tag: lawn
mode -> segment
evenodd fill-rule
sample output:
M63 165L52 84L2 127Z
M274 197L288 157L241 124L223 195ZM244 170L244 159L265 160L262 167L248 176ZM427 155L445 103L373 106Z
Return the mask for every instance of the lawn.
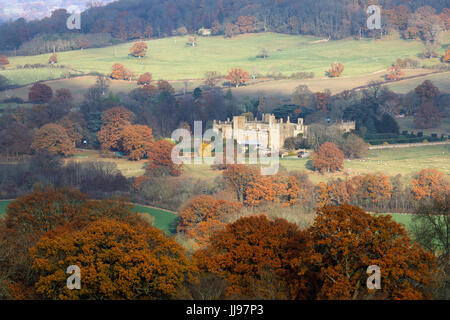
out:
M424 45L418 41L395 39L385 39L381 40L369 39L356 40L348 39L314 43L319 38L305 36L271 33L240 35L228 40L221 36L204 38L200 38L198 47L186 47L187 37L175 37L146 41L149 47L148 55L141 59L130 56L129 52L132 42L104 48L58 52L59 63L74 72L88 73L97 72L109 74L114 63L121 63L137 74L152 72L154 79L170 80L203 78L206 71L214 70L224 74L232 68L239 67L255 72L264 74L275 71L289 75L295 72L314 72L318 78L323 77L331 62L342 62L345 66L344 76L366 75L389 67L398 58L415 57L423 51ZM47 64L50 54L10 57L11 64L8 69L0 73L10 79L13 84L25 84L60 77L68 72L64 69L60 70L51 68L35 69L9 70L17 65L32 64ZM265 59L255 58L263 47L269 51L269 57ZM446 34L443 49L448 41L449 36Z

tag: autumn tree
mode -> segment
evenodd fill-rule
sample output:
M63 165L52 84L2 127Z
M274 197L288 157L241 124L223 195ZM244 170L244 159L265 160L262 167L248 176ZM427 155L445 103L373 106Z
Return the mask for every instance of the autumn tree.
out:
M177 228L177 232L184 234L189 239L195 239L200 246L205 246L208 242L211 236L218 231L223 229L227 220L232 219L238 212L242 206L240 203L223 200L214 198L211 196L204 195L191 199L183 205L180 211Z
M9 62L8 57L5 55L0 55L0 68L5 68L3 67L9 64Z
M433 198L437 198L441 196L446 193L450 192L450 182L443 172L437 170L435 169L429 168L423 170L419 172L417 176L411 181L412 191L416 200L428 199Z
M198 36L196 35L192 36L194 37L190 37L189 36L187 45L191 46L193 47L198 46Z
M439 111L434 105L433 101L427 101L422 104L414 114L414 124L416 128L421 129L426 129L440 127L442 119Z
M157 85L158 90L162 92L167 92L171 94L175 94L175 90L171 84L168 81L164 80L158 80Z
M330 95L326 93L320 92L318 92L314 94L314 98L316 106L317 109L321 112L326 112L328 111L327 106L328 108L328 103L330 99Z
M141 58L145 56L147 52L148 48L147 44L146 43L141 41L142 42L137 42L133 44L133 45L130 49L130 53L132 56Z
M257 21L255 17L250 15L246 16L241 16L237 18L236 25L238 26L240 33L249 33L254 32L255 28L256 21Z
M40 104L49 102L53 96L53 92L52 88L47 85L43 83L35 83L30 89L28 94L29 100L33 103Z
M223 177L228 187L235 193L238 200L243 204L246 199L246 194L247 190L250 186L250 183L255 181L260 178L260 173L258 168L252 166L248 166L240 164L227 165L227 169L223 171Z
M434 85L432 81L428 80L425 80L424 82L417 87L414 90L417 96L421 98L422 103L425 102L434 101L436 97L440 95L440 92L438 88Z
M152 149L154 143L152 131L150 128L144 125L129 125L124 127L121 133L122 139L121 143L122 147L122 151L127 155L129 160L139 160L145 157Z
M121 64L119 63L115 63L112 67L112 71L110 75L111 78L115 79L120 80L124 79L126 71L125 67Z
M132 112L125 108L121 107L116 107L106 111L102 116L102 122L103 124L100 130L97 134L98 139L102 145L102 149L106 150L110 150L121 151L121 146L122 132L124 127L131 125L131 121L133 120L135 116Z
M344 70L344 66L343 64L339 62L338 64L332 63L331 62L331 67L328 71L328 76L331 77L340 77L342 74Z
M358 208L346 205L338 207L324 207L318 211L313 226L307 230L307 237L308 241L306 247L300 247L290 255L290 265L295 277L290 283L291 287L297 288L296 298L322 299L423 299L430 298L430 289L435 268L435 257L416 243L412 242L403 226L393 221L390 216L377 216L369 214ZM381 290L371 290L366 287L367 270L370 265L377 265L381 271ZM296 282L306 278L306 285L300 286ZM314 292L309 288L317 288Z
M443 61L441 62L448 63L450 62L450 48L448 48L449 49L446 49L445 53L442 57L441 59Z
M230 71L226 78L229 82L237 87L246 83L250 80L250 74L246 71L240 68L235 68Z
M351 193L356 203L360 204L364 206L377 205L389 200L391 198L392 188L387 175L380 173L372 173L359 176L356 176L351 179Z
M287 177L279 175L275 175L273 176L262 176L255 180L250 182L245 192L245 204L251 206L256 206L262 203L279 203L284 207L295 205L297 203L300 190L295 177Z
M344 204L350 204L351 201L352 189L349 182L345 180L340 179L334 180L330 180L326 182L321 182L317 185L316 189L317 197L317 203L318 207L329 206L338 206Z
M334 143L330 142L325 142L313 156L312 162L312 166L313 166L315 170L322 172L333 172L344 169L344 154Z
M89 132L87 126L87 124L82 115L78 112L71 112L59 120L57 124L63 127L69 137L77 147L77 145L82 145L82 139L88 136Z
M0 153L8 156L12 155L18 157L19 155L30 154L31 152L31 145L33 141L34 135L32 130L19 123L13 123L6 128L0 131Z
M215 71L209 71L205 73L205 85L208 87L214 87L219 83L220 79L220 75Z
M227 281L226 296L232 298L289 299L289 283L285 276L285 270L289 244L299 232L297 226L282 219L270 220L264 215L241 218L235 222L226 226L225 229L213 235L208 246L195 254L195 261L201 270L215 274Z
M147 72L143 74L138 78L137 84L140 85L149 85L152 81L152 75L149 73Z
M69 137L65 129L61 126L57 124L51 123L45 125L38 130L35 135L34 140L31 147L34 151L38 152L43 151L47 151L56 154L67 156L73 154L74 150L74 143Z
M163 299L174 298L189 276L191 269L183 248L173 239L167 237L158 229L145 224L134 225L112 219L102 219L91 224L83 230L76 232L64 232L55 237L44 237L30 251L33 261L33 268L40 276L36 284L36 290L44 299ZM65 271L69 265L76 265L81 269L82 277L82 285L80 290L69 290L65 284L67 277Z
M53 65L58 63L58 58L56 53L53 53L50 57L48 61L48 64Z
M179 176L182 172L182 164L175 164L172 159L172 151L175 146L171 141L163 139L155 142L153 144L151 152L147 155L149 160L146 169L146 175L151 176Z
M349 159L353 159L364 158L366 155L369 147L367 143L362 138L355 134L349 134L345 139L341 145L341 148L343 152L345 157Z
M405 74L402 69L397 65L393 65L395 66L391 66L387 71L388 72L386 76L387 79L393 81L397 81L401 79L401 78L405 76Z

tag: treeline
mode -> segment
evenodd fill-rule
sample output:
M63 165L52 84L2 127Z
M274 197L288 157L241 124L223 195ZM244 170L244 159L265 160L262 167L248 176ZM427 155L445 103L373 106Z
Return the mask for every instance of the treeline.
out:
M180 244L180 238L169 237L146 221L143 216L132 212L131 206L118 199L94 201L77 190L66 188L37 188L33 192L14 201L8 206L5 219L0 219L0 299L103 299L275 299L279 300L348 299L448 299L448 271L445 267L449 256L448 239L434 236L437 229L448 234L449 204L450 198L448 194L427 203L418 210L425 218L415 223L419 228L413 237L421 236L432 241L413 242L406 230L389 217L368 214L359 208L347 205L317 208L316 216L307 227L264 213L262 208L246 214L239 213L242 209L239 203L208 197L197 198L186 204L180 216L179 233L186 236L192 236L205 240L199 246L188 248ZM367 267L375 264L382 269L381 290L371 290L361 284L367 280ZM67 267L76 265L80 273L81 283L67 281ZM77 290L71 290L70 285L80 285Z
M366 10L370 4L379 4L383 9L383 31L395 30L400 31L405 38L420 38L425 41L430 41L432 26L438 24L445 29L449 28L449 11L444 0L427 1L425 8L423 1L396 0L362 1L341 0L329 2L325 0L279 1L267 0L205 1L197 0L188 2L172 0L164 1L157 0L147 1L118 1L103 7L93 7L82 13L82 34L108 34L117 39L126 40L155 37L164 37L189 33L195 33L201 28L210 28L213 34L223 34L230 37L240 33L268 31L292 34L306 34L337 39L352 36L375 36L379 33L368 30L366 26L367 15ZM66 32L66 20L69 15L64 9L54 11L52 16L39 21L27 22L23 19L0 25L0 48L11 51L18 48L38 35L46 34L57 35L65 33L80 34L77 32ZM85 42L80 47L99 45L89 39L75 36L74 40ZM21 50L27 53L29 45L25 45ZM39 50L45 50L43 46L39 46ZM72 46L62 46L67 49Z

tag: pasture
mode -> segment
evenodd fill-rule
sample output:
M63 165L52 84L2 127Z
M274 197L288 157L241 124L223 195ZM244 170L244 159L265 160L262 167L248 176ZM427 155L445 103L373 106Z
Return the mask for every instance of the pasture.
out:
M214 70L225 75L231 68L239 67L255 73L266 74L270 72L280 72L287 75L297 72L314 72L318 78L322 78L332 62L342 62L345 67L344 76L367 75L387 68L398 58L415 57L423 51L424 45L419 41L395 39L345 39L316 43L319 38L306 36L271 33L258 33L241 35L228 39L221 36L200 38L197 47L186 47L188 36L173 37L146 41L149 50L145 58L130 57L129 52L132 42L101 48L58 52L59 64L64 66L73 73L83 73L98 72L104 74L110 74L113 63L121 63L136 74L151 72L155 79L177 80L184 79L200 79L204 77L205 72ZM10 66L0 73L10 79L12 84L28 84L40 80L47 80L61 76L55 68L10 70L19 65L32 64L47 64L50 54L43 55L10 57ZM269 54L269 58L256 58L263 47ZM450 36L446 33L441 51L443 51ZM67 70L61 69L60 73L67 74Z

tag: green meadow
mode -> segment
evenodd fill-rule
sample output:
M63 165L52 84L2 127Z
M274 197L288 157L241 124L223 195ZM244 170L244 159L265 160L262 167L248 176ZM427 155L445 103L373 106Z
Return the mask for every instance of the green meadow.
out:
M0 73L10 79L11 83L23 85L40 80L46 80L58 78L69 73L83 73L98 72L109 75L113 63L121 63L137 74L151 72L155 79L177 80L182 79L202 79L206 71L217 71L224 74L232 68L240 67L253 72L264 74L275 71L289 75L296 72L314 72L318 78L323 77L331 62L342 62L345 67L344 76L354 76L368 74L388 68L397 58L416 57L423 51L424 45L419 41L395 39L363 39L359 40L349 39L320 42L315 37L272 33L261 33L257 34L246 34L227 39L221 36L211 37L200 37L198 47L186 47L188 36L159 39L146 41L149 47L147 55L141 59L130 56L128 51L133 42L102 48L70 51L58 53L59 64L69 69L59 69L51 68L14 70L15 66L29 64L47 64L50 54L10 57L10 66ZM265 59L256 57L264 47L270 55ZM446 46L450 36L446 33L442 49Z

